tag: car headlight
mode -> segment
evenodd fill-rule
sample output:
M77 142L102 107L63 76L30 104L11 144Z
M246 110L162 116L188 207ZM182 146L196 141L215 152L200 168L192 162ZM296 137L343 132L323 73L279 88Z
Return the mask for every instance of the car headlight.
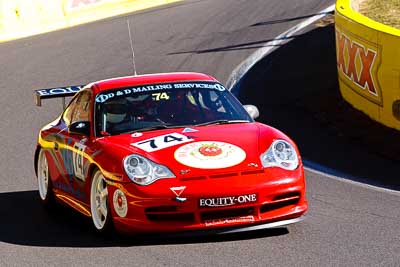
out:
M298 166L299 163L298 158L296 151L292 145L286 141L282 140L275 140L271 145L267 151L263 153L260 157L263 167L267 168L268 167L279 167L288 170L295 170Z
M154 182L159 179L168 178L175 178L175 175L165 166L156 163L142 156L135 154L133 154L126 157L123 162L124 168L126 173L131 180L136 183L140 185L148 185Z

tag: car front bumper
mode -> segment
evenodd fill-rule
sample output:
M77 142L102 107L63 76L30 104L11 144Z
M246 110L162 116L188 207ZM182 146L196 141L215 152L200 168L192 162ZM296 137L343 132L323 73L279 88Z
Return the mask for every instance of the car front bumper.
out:
M242 231L248 231L282 226L300 221L309 207L305 195L304 171L300 167L298 171L292 172L276 170L272 174L270 170L251 174L245 177L221 177L217 179L204 179L185 181L177 179L167 179L158 181L151 186L141 187L131 183L110 183L108 188L112 214L115 227L121 232L138 233L174 232L204 230L217 230L222 233L226 229L226 233ZM118 215L116 211L117 204L114 197L116 190L124 193L126 200L127 212L125 216ZM229 202L229 198L238 200ZM239 201L244 199L248 201Z

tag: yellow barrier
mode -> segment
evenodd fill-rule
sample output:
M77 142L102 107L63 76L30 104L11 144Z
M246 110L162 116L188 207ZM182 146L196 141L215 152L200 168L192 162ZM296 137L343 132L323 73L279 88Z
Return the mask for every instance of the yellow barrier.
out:
M2 42L33 35L52 31L98 20L114 16L133 12L180 1L182 0L0 0L0 42Z
M343 98L357 109L361 110L375 120L387 126L400 130L400 30L390 27L374 21L358 13L359 0L337 0L336 7L335 23L337 63L340 89Z

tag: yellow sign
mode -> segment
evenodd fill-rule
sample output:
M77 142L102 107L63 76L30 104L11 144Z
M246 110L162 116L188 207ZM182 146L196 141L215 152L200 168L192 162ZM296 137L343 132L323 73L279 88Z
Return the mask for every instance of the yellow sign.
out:
M337 63L339 78L358 94L366 98L370 101L380 106L383 106L382 90L377 77L378 70L381 60L381 52L378 45L362 39L360 37L345 31L337 26L336 27L336 37L337 59Z
M340 91L343 98L355 108L363 112L373 119L384 125L400 130L400 48L400 29L393 28L370 19L357 12L356 0L337 0L335 16L337 64Z

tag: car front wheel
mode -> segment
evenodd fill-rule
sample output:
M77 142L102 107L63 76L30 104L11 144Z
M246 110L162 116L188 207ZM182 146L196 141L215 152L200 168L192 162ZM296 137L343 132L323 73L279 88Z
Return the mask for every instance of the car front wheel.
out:
M93 223L97 231L103 233L111 231L112 227L112 223L111 212L108 199L108 194L107 185L105 179L103 175L99 170L95 170L92 177L90 195L90 201L91 215Z

